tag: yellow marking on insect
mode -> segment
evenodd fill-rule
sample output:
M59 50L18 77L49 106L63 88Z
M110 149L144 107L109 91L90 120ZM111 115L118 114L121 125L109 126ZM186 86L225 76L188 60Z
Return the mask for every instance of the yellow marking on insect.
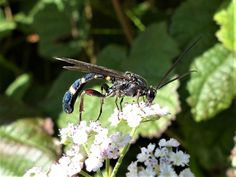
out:
M111 78L110 76L106 76L106 78L105 78L108 82L109 80L110 82Z
M85 83L86 79L85 81L85 78L81 78L81 82L82 84Z
M69 89L70 92L74 95L76 92L75 88L74 88L72 85Z

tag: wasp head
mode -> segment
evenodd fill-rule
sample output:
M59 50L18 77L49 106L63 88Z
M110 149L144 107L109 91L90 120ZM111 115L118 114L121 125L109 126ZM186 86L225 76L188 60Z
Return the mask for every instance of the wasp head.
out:
M154 99L156 95L156 89L151 86L147 89L146 96L146 97L148 104L151 104Z

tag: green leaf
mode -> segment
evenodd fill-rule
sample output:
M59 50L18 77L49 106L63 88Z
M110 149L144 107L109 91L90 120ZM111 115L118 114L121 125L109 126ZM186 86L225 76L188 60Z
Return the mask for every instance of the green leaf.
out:
M183 2L177 9L172 17L172 21L171 25L170 30L171 33L178 42L182 48L186 47L188 43L198 36L203 34L202 40L204 43L205 48L210 47L215 40L214 34L217 28L212 18L219 5L222 1L220 0L211 0L207 4L205 0L197 0L199 1L191 0L186 0L188 1L183 1ZM191 18L187 18L187 17L191 16Z
M39 112L36 110L20 101L4 96L0 96L0 123L8 123L12 121L14 121L19 118L26 117L30 116L39 115Z
M8 34L14 29L16 28L16 23L12 20L6 19L3 14L3 11L4 10L0 9L0 40L3 36L4 37Z
M204 53L203 55L196 59L192 67L196 68L197 72L191 74L191 79L188 84L188 89L190 93L190 97L188 98L188 102L192 108L192 112L195 118L195 120L200 121L208 118L212 118L214 116L219 112L229 107L232 101L233 97L235 93L235 89L232 84L236 82L235 76L235 72L232 72L236 70L235 62L236 58L227 50L221 45L217 44L211 49Z
M121 70L122 68L122 62L125 62L127 59L126 51L124 47L122 46L117 45L113 44L111 44L107 46L98 54L97 59L97 64L103 66L107 66L105 67L112 68L117 70Z
M16 75L17 75L22 72L20 68L15 64L11 62L6 58L2 55L0 55L0 66L1 66L6 69L12 72Z
M87 36L89 26L88 25L85 17L83 13L84 2L82 3L77 2L73 5L70 3L64 3L63 7L57 5L53 3L47 3L42 5L38 10L36 14L35 12L33 25L36 31L40 37L39 50L41 54L46 57L59 56L72 56L80 52L81 48L85 46L85 40Z
M9 21L2 19L1 18L0 27L0 31L1 33L15 29L16 25L13 21Z
M171 35L175 38L178 43L179 47L183 50L192 42L201 35L201 39L196 46L187 53L184 57L184 61L177 68L178 74L187 72L192 62L195 57L200 55L208 49L212 47L216 42L215 32L218 29L217 26L213 20L213 16L218 7L222 0L211 0L207 4L205 0L197 0L199 1L192 0L182 1L182 2L178 8L176 9L171 21L170 30ZM186 18L190 16L192 18Z
M220 29L216 34L216 35L226 48L232 51L236 54L236 35L235 31L236 27L236 20L235 16L236 2L235 0L232 0L228 5L226 8L224 8L215 14L214 18L216 22L220 25Z
M6 95L10 96L15 99L20 100L21 100L28 89L30 85L31 80L31 76L28 74L23 74L19 76L18 76L14 82L10 84L6 91Z
M178 127L178 131L180 131L177 136L181 134L181 140L185 143L181 143L185 148L190 155L190 166L194 173L198 177L203 177L210 176L207 174L213 174L214 177L224 177L227 169L230 165L229 156L231 149L233 145L232 139L235 134L235 126L236 122L235 117L235 109L236 111L234 104L230 108L220 113L213 119L207 120L208 121L197 122L190 118L191 117L190 113L185 112L180 114L177 119ZM216 174L215 169L219 169ZM193 163L194 163L195 168L193 170ZM197 174L201 171L202 175ZM195 147L197 143L197 148Z
M26 171L34 166L40 166L44 168L48 168L58 157L59 148L54 138L47 134L45 130L52 131L52 124L50 129L47 129L49 122L45 120L38 118L29 118L20 120L8 125L1 126L0 129L0 154L1 158L0 163L0 176L22 176Z
M123 63L124 68L129 71L142 75L146 79L147 79L150 84L154 84L156 85L167 69L170 65L172 59L178 55L178 50L177 45L173 39L167 34L167 27L165 23L159 23L157 24L153 24L148 27L145 32L141 33L135 40L132 45L132 48L129 56L129 60Z
M6 0L0 0L0 5L2 5L6 3Z

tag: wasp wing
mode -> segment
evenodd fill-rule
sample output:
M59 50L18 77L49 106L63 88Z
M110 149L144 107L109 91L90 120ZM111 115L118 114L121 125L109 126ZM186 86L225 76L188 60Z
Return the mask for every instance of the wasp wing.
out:
M85 72L91 72L99 74L103 74L109 76L122 79L129 79L126 75L125 77L125 73L117 71L101 66L96 65L89 63L83 62L78 60L67 58L63 58L53 57L57 60L59 60L73 65L69 66L63 66L63 68L70 70Z

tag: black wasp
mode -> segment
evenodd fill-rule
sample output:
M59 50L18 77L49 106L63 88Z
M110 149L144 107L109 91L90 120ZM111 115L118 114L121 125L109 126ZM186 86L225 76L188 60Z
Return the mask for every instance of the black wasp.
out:
M80 97L80 109L79 107L80 115L80 121L83 108L84 94L101 98L100 111L97 120L101 115L102 111L102 107L104 98L109 97L116 97L115 102L118 110L122 110L122 103L125 96L137 97L137 104L140 97L146 97L147 103L149 106L154 99L158 90L169 83L175 80L180 79L185 76L189 74L191 71L180 76L174 78L164 83L164 81L170 73L181 60L186 53L200 40L198 39L187 48L177 59L174 63L167 71L162 78L156 87L149 86L144 78L137 74L130 72L121 72L110 69L105 67L92 64L72 59L66 58L54 58L56 59L73 65L69 66L62 67L69 70L75 70L88 73L83 76L83 77L76 80L70 87L68 91L64 94L63 101L63 110L67 113L72 113L73 111L75 101L79 93L81 92ZM108 81L113 84L109 87L105 82L101 87L102 92L92 89L87 89L83 90L84 86L90 81L96 79ZM119 102L120 108L117 102L120 97L120 104Z

